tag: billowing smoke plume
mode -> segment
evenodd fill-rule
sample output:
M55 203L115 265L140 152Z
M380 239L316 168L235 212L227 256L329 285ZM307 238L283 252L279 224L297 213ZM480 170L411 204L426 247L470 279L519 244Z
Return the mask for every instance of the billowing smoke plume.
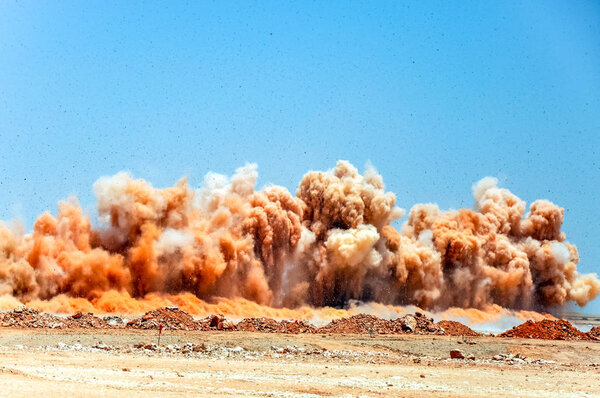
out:
M600 294L600 283L595 275L577 274L578 253L576 247L566 241L561 229L564 210L544 199L531 204L527 213L525 203L506 189L497 188L497 180L487 177L473 185L474 208L443 212L435 204L415 204L400 231L390 224L404 216L404 211L396 206L395 194L385 191L382 177L370 166L362 176L350 163L341 160L332 171L306 173L294 195L279 185L256 190L257 173L255 164L242 167L230 178L209 172L202 187L193 191L184 178L168 189L159 189L126 173L101 178L93 185L97 200L100 225L93 227L75 198L59 203L58 215L41 214L28 235L0 223L0 294L4 302L21 302L56 311L78 308L112 312L136 311L175 302L195 308L214 305L268 306L278 308L343 307L356 300L396 305L415 305L436 311L451 307L480 308L541 309L573 301L582 306Z

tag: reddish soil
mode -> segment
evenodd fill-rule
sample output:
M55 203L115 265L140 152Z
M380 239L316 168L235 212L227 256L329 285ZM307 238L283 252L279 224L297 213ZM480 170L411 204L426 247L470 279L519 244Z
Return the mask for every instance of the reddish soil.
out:
M142 329L158 329L162 325L165 329L184 330L196 330L200 329L200 325L196 322L192 316L185 312L175 307L166 307L145 313L142 317L127 323L127 328Z
M235 326L238 331L257 332L280 333L292 334L307 333L315 333L315 327L303 321L283 321L279 322L269 318L245 318Z
M597 327L594 327L587 333L588 337L589 337L594 340L600 340L600 326L595 326Z
M4 313L0 313L0 324L4 327L31 328L45 328L60 329L68 327L64 320L66 319L57 316L45 313L29 308L20 308Z
M437 323L437 325L441 327L444 331L444 335L457 336L481 336L481 334L473 330L467 326L460 323L460 322L444 320Z
M228 321L222 313L218 315L211 315L202 319L197 322L200 330L206 330L204 331L213 330L235 330L235 326L229 319Z
M498 335L498 337L531 338L553 340L589 340L588 335L575 328L570 322L563 320L553 320L545 319L539 322L535 322L530 320L507 331Z
M67 328L100 328L107 329L112 327L102 319L96 316L92 313L83 313L79 312L63 320Z
M317 329L317 333L349 333L362 334L366 333L373 334L401 334L405 333L424 334L442 334L441 328L434 324L433 320L418 312L413 315L406 315L400 318L393 320L386 320L371 315L361 314L333 321L327 325Z
M360 314L350 317L332 321L328 325L318 328L318 333L334 333L373 334L391 334L402 333L402 330L399 324L395 324L390 321L370 315Z
M0 312L0 326L17 328L72 329L116 329L120 328L143 329L157 329L162 325L164 329L177 330L225 331L234 331L291 334L368 334L373 335L407 334L463 336L481 336L481 334L458 322L445 320L435 324L432 319L419 312L391 320L382 319L372 315L362 314L332 321L327 325L317 328L306 321L292 320L279 321L269 318L246 318L236 324L221 314L213 315L197 320L189 314L174 307L167 307L151 311L125 324L124 318L113 315L100 318L91 313L79 313L69 316L59 316L45 313L25 307L6 312ZM551 340L591 340L600 341L600 326L593 327L587 334L580 331L567 321L547 319L539 322L528 321L497 336L500 337L533 338Z

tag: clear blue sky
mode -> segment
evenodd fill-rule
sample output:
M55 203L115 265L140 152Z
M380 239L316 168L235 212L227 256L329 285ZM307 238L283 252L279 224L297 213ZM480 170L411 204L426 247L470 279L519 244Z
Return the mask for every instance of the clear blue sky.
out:
M91 185L98 177L126 169L158 186L168 186L185 174L196 187L208 170L229 174L246 162L258 162L261 186L271 182L294 189L307 169L329 169L341 158L361 167L370 159L383 176L388 188L397 194L399 205L407 209L417 202L436 202L443 208L472 207L471 184L485 175L498 176L503 185L528 202L547 197L565 208L564 230L580 251L582 272L600 272L600 250L600 3L595 1L465 2L416 2L407 6L396 2L261 2L247 6L228 2L162 3L1 1L0 6L0 220L19 219L29 228L42 210L56 211L56 202L74 193L92 214L95 206ZM600 299L585 310L600 313Z

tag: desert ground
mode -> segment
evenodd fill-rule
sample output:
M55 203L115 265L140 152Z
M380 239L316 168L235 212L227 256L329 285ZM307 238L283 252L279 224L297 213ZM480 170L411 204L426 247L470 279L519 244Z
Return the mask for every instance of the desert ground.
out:
M82 397L217 396L308 397L327 396L360 397L402 396L419 397L431 396L454 397L507 396L530 397L545 396L580 397L600 395L600 343L588 341L557 341L507 338L400 335L391 336L307 334L295 335L272 333L166 330L157 346L157 330L68 330L0 328L0 390L3 396L18 397L47 396ZM450 350L460 350L466 359L450 359Z

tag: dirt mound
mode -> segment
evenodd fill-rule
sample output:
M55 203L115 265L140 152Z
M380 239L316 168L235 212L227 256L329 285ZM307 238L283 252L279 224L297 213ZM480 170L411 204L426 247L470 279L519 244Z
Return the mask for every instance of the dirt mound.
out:
M317 333L331 333L336 334L340 333L361 334L367 333L372 334L379 334L402 333L402 329L399 325L395 325L390 321L382 319L372 315L360 314L349 317L335 320L324 326L317 329ZM398 329L393 329L394 327L398 327Z
M236 325L236 329L240 331L257 332L264 332L273 333L277 332L278 328L278 322L270 318L246 318L241 321Z
M571 323L565 320L555 320L545 319L541 321L535 322L530 320L507 331L498 335L498 337L527 338L558 340L589 340L590 338L584 333L575 328Z
M600 341L600 326L595 326L587 333L588 337L594 340L596 340Z
M423 334L443 334L441 328L434 323L432 319L421 313L417 312L414 314L409 314L393 320L386 320L372 315L360 314L354 316L333 321L327 325L317 329L316 333L350 333L361 334L365 333L374 334L400 334L404 333Z
M309 333L315 333L316 329L314 326L309 323L304 321L294 320L290 321L284 320L279 323L279 332L284 333L290 334Z
M289 321L286 320L278 322L272 318L245 318L236 325L236 330L242 331L276 333L296 334L303 333L314 333L316 329L315 327L306 322L297 320Z
M192 316L185 312L180 310L176 307L166 307L160 309L154 310L146 313L140 318L131 321L127 323L127 328L142 329L158 329L161 324L165 329L182 330L196 330L200 329L200 325L196 322Z
M448 320L444 320L437 323L437 325L443 329L445 335L456 336L481 336L481 334L473 330L467 326L459 322L455 321Z
M24 307L0 314L0 324L5 327L34 328L63 328L67 327L63 319L57 316L52 315L33 309Z

